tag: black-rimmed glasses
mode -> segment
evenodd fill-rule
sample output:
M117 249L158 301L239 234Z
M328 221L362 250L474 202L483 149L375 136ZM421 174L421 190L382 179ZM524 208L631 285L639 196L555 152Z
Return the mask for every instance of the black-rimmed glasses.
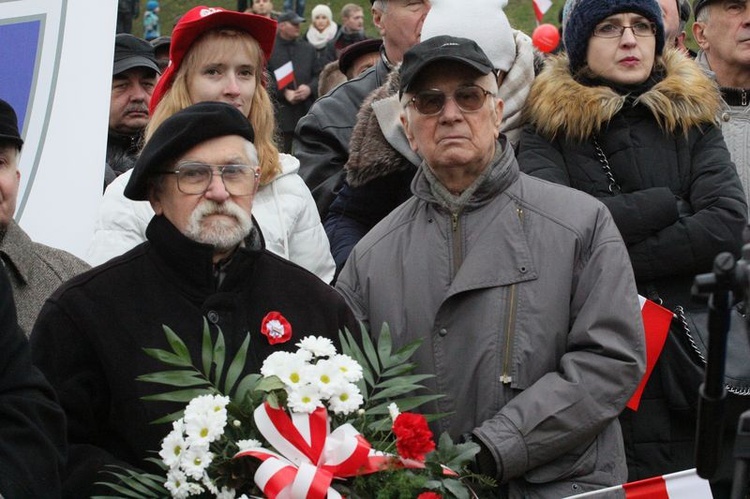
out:
M420 114L429 116L438 114L443 110L448 99L453 99L461 111L466 112L474 112L479 110L485 102L488 95L494 94L477 85L470 85L457 88L451 96L442 91L434 89L423 90L416 93L409 101Z
M610 23L609 22L600 24L596 26L592 34L595 36L603 38L620 38L624 33L625 29L630 29L636 37L651 37L655 35L656 31L656 27L653 23L644 21L635 23L629 26Z
M259 175L257 167L241 164L212 165L201 162L184 162L178 164L176 170L160 172L164 174L172 174L176 176L178 189L184 194L202 194L207 191L215 174L220 175L227 192L235 196L243 196L252 194Z

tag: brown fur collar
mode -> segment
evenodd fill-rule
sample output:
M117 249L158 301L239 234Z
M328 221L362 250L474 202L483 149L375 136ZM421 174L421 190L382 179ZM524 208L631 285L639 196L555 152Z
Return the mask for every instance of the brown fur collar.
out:
M571 140L582 141L599 132L602 126L621 110L626 98L605 86L592 87L584 86L573 79L569 70L569 62L566 56L558 56L548 62L543 72L536 78L527 101L525 112L527 120L535 126L538 133L550 140L558 135ZM694 61L673 50L666 50L661 59L666 71L666 77L635 100L635 104L642 104L650 110L663 130L671 134L681 128L686 133L688 128L714 121L721 104L721 98L715 83L706 76Z

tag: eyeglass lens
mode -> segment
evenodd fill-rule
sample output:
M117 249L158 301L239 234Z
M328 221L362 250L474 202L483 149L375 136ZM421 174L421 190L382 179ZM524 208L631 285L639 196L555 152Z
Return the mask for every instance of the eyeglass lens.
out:
M256 170L252 166L241 164L216 165L217 171L210 164L195 162L180 164L175 172L179 190L187 194L202 194L209 188L214 174L220 175L226 189L230 194L238 196L252 194L254 186L254 181L257 176Z
M610 23L604 23L597 26L594 31L595 36L606 38L617 38L621 37L626 29L630 28L635 36L642 37L647 37L655 35L655 25L649 22L637 22L630 26L621 25Z
M451 97L447 96L444 92L437 90L425 90L417 92L412 99L415 107L421 114L428 115L438 114L443 110L448 99L452 98L460 109L465 112L471 112L479 110L482 107L489 92L478 86L467 86L456 89Z

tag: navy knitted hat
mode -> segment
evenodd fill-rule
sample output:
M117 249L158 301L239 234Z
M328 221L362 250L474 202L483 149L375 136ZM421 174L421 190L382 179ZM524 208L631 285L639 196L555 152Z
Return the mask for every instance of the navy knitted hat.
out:
M571 73L575 73L586 64L586 56L589 40L597 24L611 15L630 12L640 14L656 25L656 56L661 55L665 44L661 8L656 0L567 0L563 10L563 40L570 62Z

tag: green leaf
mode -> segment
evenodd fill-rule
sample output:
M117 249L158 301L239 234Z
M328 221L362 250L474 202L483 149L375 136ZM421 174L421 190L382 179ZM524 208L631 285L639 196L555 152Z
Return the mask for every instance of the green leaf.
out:
M250 335L247 334L239 350L235 356L228 369L224 387L224 393L230 394L233 388L245 367L247 353L250 341Z
M171 347L174 353L179 357L189 362L191 361L190 353L186 345L181 339L172 329L165 325L162 325L163 329L165 333L167 340Z
M107 486L119 494L119 495L113 497L126 498L132 498L141 499L145 497L160 497L157 495L144 495L135 490L131 489L131 485L127 480L122 480L125 486L108 482L98 482L98 484Z
M241 379L233 396L237 401L242 401L253 391L257 389L257 386L262 377L260 374L252 373L245 376Z
M419 339L411 342L407 344L402 347L391 357L393 363L388 366L389 367L394 365L403 363L410 359L421 344L423 340Z
M409 384L417 383L423 380L436 377L432 374L419 374L417 375L404 376L384 381L377 384L375 388L382 389Z
M390 360L392 348L392 340L389 327L384 323L377 341L377 347L378 357L384 368L386 367L386 361Z
M150 422L150 424L163 424L170 423L179 419L183 417L184 413L184 410L179 410L181 411L174 412L156 420Z
M203 321L202 344L202 352L201 350L202 358L203 372L207 379L209 378L211 373L213 354L213 345L210 330L207 319L204 316Z
M396 400L396 402L401 412L409 411L431 401L439 399L444 397L443 393L442 394L426 395L410 397ZM393 401L387 401L372 408L367 408L367 413L375 415L380 414L389 414L388 405Z
M275 409L279 409L281 406L276 393L274 392L270 392L267 396L266 401L271 407Z
M347 329L343 334L339 332L339 338L342 345L342 352L352 358L362 366L363 370L363 379L368 386L374 386L375 382L375 378L370 365L365 355L354 337ZM361 334L364 336L368 334L367 330L360 321ZM361 393L364 395L367 391L363 386L359 385Z
M226 345L222 331L219 329L217 333L217 337L213 352L213 363L215 364L216 368L214 380L214 384L218 385L219 380L223 372L226 354Z
M392 399L399 396L411 393L419 389L423 389L426 388L422 385L406 385L402 386L394 386L386 389L380 390L369 398L372 401L380 400L385 398L388 399Z
M379 376L381 371L376 349L369 335L370 334L363 333L362 338L363 349L369 365L372 370L375 377ZM385 328L388 326L384 325L383 327Z
M412 371L416 368L416 364L410 363L403 363L405 364L395 365L387 370L383 371L381 375L384 378L400 377Z
M192 367L192 364L190 360L186 360L172 353L165 350L159 349L144 348L145 353L151 357L156 359L168 365L179 367Z
M453 495L458 499L469 499L470 495L468 489L463 483L456 479L443 479L443 486Z
M150 373L139 376L136 379L140 381L163 384L172 386L185 387L207 385L207 381L200 377L201 373L193 370L173 370L171 371L163 371L154 373Z
M216 390L209 388L192 388L190 389L180 390L151 395L142 397L142 400L159 401L182 402L188 402L199 395L214 394Z
M164 481L164 477L144 473L140 473L127 469L123 469L125 473L119 473L105 469L102 473L110 474L118 478L121 484L127 486L134 492L138 492L142 495L135 497L144 497L155 498L162 497L167 490L161 485ZM110 482L98 482L101 484L109 486L114 485Z
M284 390L285 386L282 380L278 377L274 375L274 376L263 377L258 383L255 390L266 392L272 392L278 390Z

